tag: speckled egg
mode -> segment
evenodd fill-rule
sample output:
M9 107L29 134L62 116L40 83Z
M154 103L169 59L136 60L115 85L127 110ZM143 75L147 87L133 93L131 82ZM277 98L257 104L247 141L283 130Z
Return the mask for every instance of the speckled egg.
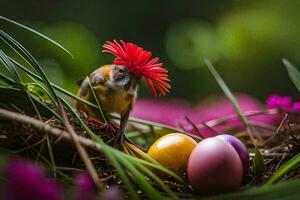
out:
M148 155L149 155L158 162L162 165L173 171L178 172L183 172L186 170L189 157L193 149L196 147L197 143L195 140L188 136L180 133L172 133L164 136L160 138L149 148Z

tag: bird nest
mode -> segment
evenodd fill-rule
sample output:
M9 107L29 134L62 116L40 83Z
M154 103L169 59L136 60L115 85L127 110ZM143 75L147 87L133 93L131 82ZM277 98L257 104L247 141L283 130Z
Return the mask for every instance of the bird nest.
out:
M51 134L45 134L44 130L31 124L13 120L1 119L0 124L1 135L0 144L1 148L25 157L35 160L39 160L48 165L50 169L56 169L57 177L63 178L60 180L65 180L65 177L71 177L74 172L83 171L85 168L83 163L79 156L74 144L70 138ZM260 174L254 173L254 169L251 167L242 184L241 189L245 189L254 186L259 186L266 182L275 172L300 151L300 128L298 124L281 123L281 127L278 127L278 131L271 136L264 139L264 144L260 149L262 154L265 167ZM94 143L90 139L82 125L70 113L68 115L72 126L77 134L86 139L88 142L83 143L87 150L91 160L102 181L107 185L118 185L122 186L122 182L117 173L109 160L95 149ZM80 116L90 130L99 135L104 142L122 151L122 147L119 138L114 137L118 130L116 123L112 122L108 125L94 118L90 118L81 113ZM172 191L176 192L181 196L189 196L194 193L186 178L186 174L179 175L184 178L184 183L181 183L168 176L163 176L164 183L170 187ZM60 120L53 118L42 118L44 124L61 131L65 130L64 126ZM300 166L281 177L281 181L295 179L300 176ZM249 148L253 148L246 134L240 134L240 138ZM159 190L159 186L154 181L149 180L153 186ZM252 163L254 157L251 153ZM142 131L140 127L136 130ZM33 116L36 120L38 116ZM135 124L130 128L135 128Z

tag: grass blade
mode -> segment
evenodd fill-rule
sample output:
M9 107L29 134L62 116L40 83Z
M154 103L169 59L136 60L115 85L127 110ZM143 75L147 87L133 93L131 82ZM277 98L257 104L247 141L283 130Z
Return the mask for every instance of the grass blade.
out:
M21 79L13 64L8 58L6 54L0 49L0 60L8 71L12 77L15 81L16 83L20 83L21 81Z
M95 93L90 81L89 77L87 77L88 82L90 90L92 93L93 97L97 104L97 106L102 118L106 125L108 125L107 117L103 111L103 110L98 99L97 95Z
M167 129L165 130L173 131L181 133L187 134L189 133L185 133L182 129L180 129L173 127L163 124L155 122L150 121L137 118L133 117L131 117L130 116L129 121L132 122L145 125L150 126L152 126ZM120 118L115 115L111 115L113 119L118 119Z
M29 100L30 100L31 103L36 113L40 120L42 120L42 117L35 103L29 93L26 92L27 95Z
M137 162L147 166L161 171L170 176L171 176L181 182L183 182L182 178L170 170L166 168L151 158L152 159L151 161L148 157L149 161L145 160L129 155L122 152L121 152L123 155L127 160L131 160L133 162Z
M136 200L139 199L137 192L136 193L135 188L128 177L125 171L120 164L116 159L110 152L106 152L105 154L106 156L111 162L113 166L117 171L121 179L127 187L128 190L130 194L132 199Z
M1 73L0 74L0 80L1 80L5 83L11 86L15 85L17 83L11 79L7 76Z
M300 179L295 179L297 180L286 181L288 182L278 184L265 186L261 187L255 187L251 189L240 192L225 194L207 198L204 198L204 200L233 200L231 199L238 200L254 200L252 199L259 200L292 200L299 199L300 195L299 191L300 185Z
M264 172L265 168L265 166L262 154L261 153L257 146L255 146L255 154L252 165L254 173L256 174L254 175L260 175Z
M26 62L38 72L41 77L43 82L47 87L52 97L52 99L55 99L56 101L57 102L52 102L57 105L58 101L57 103L58 98L52 86L51 85L49 80L39 64L33 56L27 51L25 47L24 47L17 41L8 34L3 31L0 30L1 39L9 45L13 51L15 51L19 56L23 58L25 62Z
M55 179L56 177L56 166L54 157L52 147L50 143L50 139L48 135L45 135L47 143L48 152L51 163L52 171L53 169L53 175Z
M50 100L55 104L53 105L57 105L56 102L55 98L54 100L53 98L49 91L41 84L34 79L33 77L29 76L31 80L35 83L37 84L33 87L38 87L42 92L45 96L48 96ZM39 97L41 98L43 97L39 96L35 93L38 93L34 91L35 89L33 88L27 91L31 92L30 93ZM32 84L31 86L33 86Z
M50 83L56 90L64 94L85 104L97 109L98 107L94 104L81 98L70 92L57 85L53 83ZM26 74L31 76L35 78L36 80L43 81L43 79L38 75L33 72L32 72L22 65L15 60L10 57L8 58L20 69L26 73Z
M28 31L33 33L57 46L68 54L73 58L74 58L72 54L70 52L57 42L53 40L41 33L33 29L26 26L15 21L2 16L0 16L0 19L6 21L15 25Z
M22 108L22 112L23 112L29 115L33 115L37 113L36 112L27 96L26 92L23 91L19 89L15 88L0 87L0 102L8 106L11 104L15 104L17 107ZM51 108L40 99L35 96L31 94L30 95L32 99L36 105L40 113L43 117L50 117L54 115L58 115L53 111L53 108Z
M300 93L300 73L287 59L283 59L282 61L286 68L289 76L291 80L294 84Z
M217 71L215 69L211 62L209 60L205 60L205 63L212 74L216 80L222 90L231 103L235 110L238 115L238 116L245 127L246 128L248 127L248 123L246 118L245 117L242 113L237 101L233 94L228 87Z
M291 159L286 163L274 174L273 175L266 183L265 185L270 185L280 179L283 175L292 170L300 165L300 153L299 153Z
M233 94L228 87L222 78L216 70L213 65L209 60L205 59L204 61L210 71L214 77L220 87L226 96L229 100L233 107L237 115L242 123L246 129L253 144L255 144L255 141L252 133L249 126L248 122L246 118L243 114L236 99Z
M158 183L159 186L173 199L178 199L178 197L165 185L163 181L150 170L146 167L140 164L137 164L137 166L140 170L144 172L145 174L146 175L151 178L157 183Z
M35 102L35 104L37 103L45 108L48 112L52 114L52 116L55 116L56 118L61 120L61 118L59 114L52 108L51 108L44 102L39 98L34 95L29 93L29 94L34 102Z
M116 155L118 160L131 172L136 180L137 185L146 193L149 199L157 200L158 199L163 199L163 196L155 190L152 186L145 178L137 169L134 165L122 156Z

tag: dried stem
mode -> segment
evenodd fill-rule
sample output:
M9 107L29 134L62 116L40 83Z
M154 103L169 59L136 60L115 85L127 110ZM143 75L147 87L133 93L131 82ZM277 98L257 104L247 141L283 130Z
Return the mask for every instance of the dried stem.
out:
M189 120L191 119L186 115L184 116L187 122L192 126L195 131L196 131L197 135L201 136L203 139L203 137L197 126L191 121L193 120Z
M285 153L267 153L261 152L261 154L265 157L272 157L270 158L277 157L286 156L289 154ZM250 153L249 155L250 157L254 157L256 155L254 153Z
M282 119L276 131L276 134L280 134L279 133L286 120L288 116L288 114L285 114L284 118Z
M85 149L86 148L83 148L81 144L78 140L76 136L77 136L77 134L74 130L69 121L64 109L60 100L58 98L58 107L65 126L78 152L78 153L86 168L93 180L96 186L101 190L105 190L105 186L104 185L100 179L96 170L93 164L90 159L88 154Z

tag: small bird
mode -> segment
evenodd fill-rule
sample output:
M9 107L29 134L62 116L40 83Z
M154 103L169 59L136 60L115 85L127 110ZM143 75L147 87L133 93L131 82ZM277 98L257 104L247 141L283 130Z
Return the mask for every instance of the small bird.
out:
M152 53L147 51L140 47L132 43L128 42L126 43L122 40L119 42L115 41L107 41L103 46L104 50L101 52L112 54L116 56L112 64L104 65L95 70L88 76L86 78L79 82L80 88L78 92L78 96L93 103L96 103L94 97L90 89L89 80L103 111L106 114L117 113L121 117L119 129L119 136L124 139L124 133L130 113L134 107L140 82L144 78L155 96L164 95L169 92L171 86L167 83L170 81L168 77L167 70L163 67L162 63L158 63L159 57L151 58ZM77 109L83 111L93 117L98 117L97 111L84 103L78 101L76 104Z
M94 97L90 91L90 87L88 82L89 80L97 97L102 109L105 114L116 113L121 116L120 133L123 133L129 116L130 111L133 109L137 95L138 88L140 80L128 72L128 70L126 67L118 65L111 64L109 65L105 65L99 68L94 71L87 77L82 81L81 86L78 93L78 96L91 102L95 103ZM77 102L77 109L85 111L89 116L95 117L99 117L99 113L87 105Z

